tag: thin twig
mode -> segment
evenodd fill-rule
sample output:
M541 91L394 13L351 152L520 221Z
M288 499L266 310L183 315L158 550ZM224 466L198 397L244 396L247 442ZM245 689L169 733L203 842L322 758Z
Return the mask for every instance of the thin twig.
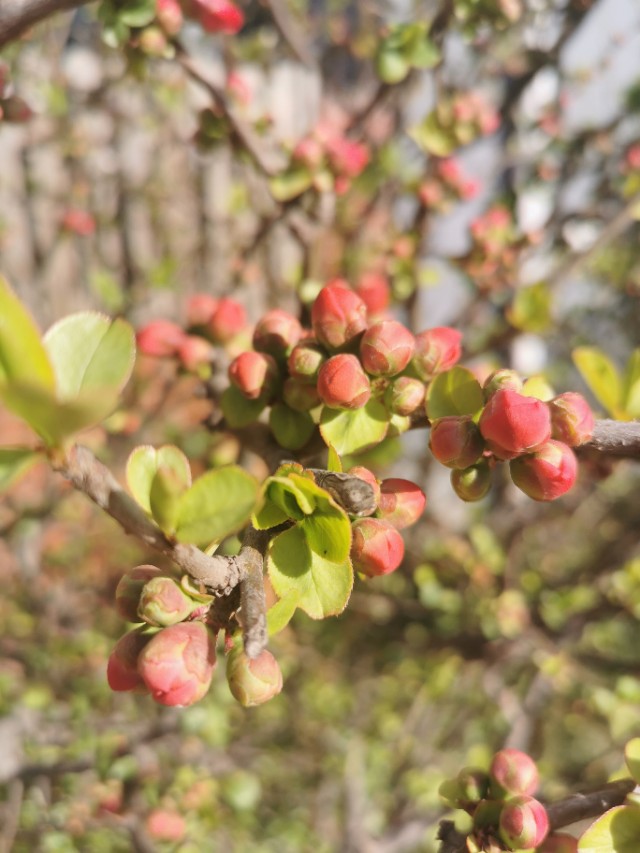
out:
M90 2L90 0L3 0L0 4L0 48L18 38L34 25L58 12L70 10Z

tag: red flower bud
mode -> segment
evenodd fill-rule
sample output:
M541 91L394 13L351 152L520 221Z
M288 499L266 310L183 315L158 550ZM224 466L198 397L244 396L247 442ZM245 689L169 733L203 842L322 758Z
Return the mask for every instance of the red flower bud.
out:
M497 391L491 396L482 413L479 423L479 428L491 451L500 459L510 459L520 454L533 451L549 440L551 433L551 421L548 406L536 398L524 396L512 390L504 389Z
M179 32L183 24L183 13L178 0L156 0L156 16L161 26L168 35L173 36Z
M351 475L356 476L370 485L373 490L375 507L371 511L370 515L375 511L379 503L381 493L380 488L380 484L374 473L372 472L364 466L354 466L347 472Z
M457 495L463 500L469 502L474 502L480 500L485 497L489 490L491 483L491 471L486 461L479 464L465 469L452 470L450 479L452 487Z
M500 815L499 826L500 837L513 850L536 848L543 842L549 830L549 820L544 806L534 798L526 796L520 796L509 800L505 804Z
M145 687L137 669L137 664L139 656L150 640L150 636L142 633L139 628L122 636L110 656L107 665L107 680L111 689L119 692L132 690Z
M390 524L384 520L373 518L363 518L355 521L352 526L353 537L350 556L355 570L369 577L373 577L388 574L397 569L401 563L404 555L404 544L401 534Z
M470 416L449 416L438 419L432 423L430 434L430 448L435 458L445 466L458 469L465 469L477 462L482 455L485 445L478 428Z
M355 293L360 297L365 304L370 317L375 317L384 313L390 304L391 296L391 291L387 278L379 273L371 272L362 275L354 289Z
M137 347L139 351L145 355L159 357L170 357L176 354L185 337L184 331L175 323L164 320L156 320L139 329L136 335Z
M541 846L540 845L535 853L578 853L578 839L570 835L563 833L553 833L545 839Z
M182 622L163 629L153 636L138 658L138 671L156 702L170 706L178 705L183 706L190 705L202 698L209 688L214 668L216 664L215 641L213 636L202 622Z
M461 357L461 333L455 329L448 327L436 327L418 334L415 339L415 353L413 359L413 363L418 374L423 380L430 380L436 375L453 367Z
M520 457L510 462L510 473L514 484L534 500L547 501L553 500L565 494L575 483L577 476L577 460L571 448L559 441L549 440L533 454Z
M423 513L426 502L425 493L414 483L405 479L395 478L382 479L378 515L398 530L405 528L415 523Z
M272 394L277 383L278 375L277 365L272 357L268 355L251 351L246 351L238 355L231 363L228 370L229 379L247 399L255 400L262 396L268 396Z
M403 371L409 363L413 355L415 343L414 337L404 325L394 320L389 320L377 323L367 329L361 341L360 352L362 363L366 371L375 376L392 376Z
M338 173L351 178L356 177L362 172L368 163L370 156L368 148L365 144L344 138L339 137L328 141L326 148L332 168Z
M93 215L87 211L76 208L70 208L64 212L61 223L64 229L79 236L90 236L96 231L96 221Z
M338 284L324 286L318 295L312 307L311 315L313 328L318 341L330 349L338 349L349 343L367 328L367 312L365 304L356 293Z
M146 821L146 830L150 837L158 841L177 842L181 841L186 833L186 823L183 817L175 812L164 809L155 809L149 815Z
M218 299L209 294L201 293L197 293L188 298L187 303L187 323L188 327L203 327L209 324L218 307Z
M211 344L203 338L196 335L186 335L183 339L178 349L178 357L183 367L189 371L194 371L203 365L210 364L213 356L213 349Z
M288 356L300 339L302 331L299 321L292 315L285 311L278 309L268 311L258 322L253 333L253 345L255 350L269 354L276 358L282 358Z
M150 580L162 574L160 569L151 565L141 565L134 568L122 576L116 588L115 601L117 611L123 618L131 622L140 622L141 620L138 614L138 606L144 585Z
M517 372L509 369L500 369L493 372L488 376L483 385L483 391L484 397L487 402L492 395L499 390L512 390L518 392L522 392L523 382Z
M138 606L138 615L141 620L156 627L164 627L184 621L196 610L200 607L201 603L193 600L183 591L181 586L172 577L160 576L149 580L143 587Z
M502 796L506 793L510 795L533 795L539 786L539 774L536 764L530 756L519 750L512 748L505 748L496 753L493 758L489 771L496 795Z
M403 416L408 416L415 412L423 406L425 398L425 385L421 380L406 376L402 376L395 379L389 386L385 394L385 403L391 413Z
M215 33L235 34L241 29L244 23L244 13L229 0L190 0L191 13L201 25L206 32Z
M326 356L319 347L305 343L295 346L288 359L288 367L291 377L300 382L311 383L316 383L319 370L322 365L326 360Z
M224 344L228 342L246 327L247 321L245 308L235 300L226 297L219 300L218 304L214 312L209 321L209 330L215 342Z
M230 690L235 699L244 707L251 707L265 703L281 692L283 684L282 674L279 666L273 655L267 650L262 651L258 657L254 659L249 658L240 646L234 646L227 656L227 667L226 674Z
M582 395L572 392L567 392L556 397L547 403L551 414L552 438L563 442L571 447L575 447L585 443L592 437L594 426L594 417L587 402Z
M291 408L300 412L306 412L314 408L322 402L315 385L302 383L291 377L285 381L283 388L283 398L285 403Z
M321 366L318 376L317 389L323 402L331 408L358 409L367 403L371 394L369 379L364 372L358 359L355 355L347 354L341 354L332 357Z

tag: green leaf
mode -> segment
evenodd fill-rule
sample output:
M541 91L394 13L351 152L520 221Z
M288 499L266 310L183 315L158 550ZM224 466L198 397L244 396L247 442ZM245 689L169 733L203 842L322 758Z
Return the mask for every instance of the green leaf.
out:
M551 324L551 295L547 283L539 283L516 290L511 306L507 309L507 318L512 325L521 330L533 333L542 333L548 331Z
M283 202L291 200L301 195L312 186L313 180L313 175L311 171L303 166L295 167L274 177L269 181L269 185L272 195L276 201Z
M343 468L341 458L333 446L329 443L327 465L327 470L337 473L343 473Z
M613 807L594 822L586 831L579 840L578 849L581 853L637 853L640 848L640 809L636 806L623 806Z
M148 513L152 513L150 497L153 481L160 468L168 469L181 486L183 493L191 486L191 471L189 461L183 452L177 447L173 445L166 445L156 448L149 445L144 445L135 448L128 457L126 468L126 477L128 488L139 505Z
M272 636L280 632L290 621L298 606L299 600L298 589L294 589L275 603L267 612L267 627L269 636Z
M525 381L521 392L523 396L533 397L542 401L547 402L557 395L555 391L542 375L535 375Z
M40 454L35 451L25 448L18 447L14 448L0 448L0 491L4 491L30 467L40 458Z
M53 391L55 387L54 371L40 337L39 331L31 317L13 292L4 278L0 275L0 384L15 383L40 386Z
M630 774L636 783L640 783L640 737L636 737L627 742L624 749L625 761L629 770Z
M257 481L238 466L229 466L208 472L195 481L193 485L180 499L176 529L176 537L179 541L202 545L215 540L219 540L240 529L249 521L258 499L259 491Z
M430 39L422 37L412 48L410 58L411 65L415 68L422 69L429 69L434 67L441 61L441 54L439 49Z
M385 83L391 85L399 83L406 78L410 70L410 64L398 50L383 45L378 54L376 60L376 71L381 80Z
M351 564L348 559L341 564L330 562L311 550L301 526L296 526L280 534L271 541L268 553L267 567L271 583L277 595L282 598L296 591L299 596L298 606L313 619L320 619L341 613L348 602L353 584L353 572Z
M622 414L622 380L616 367L606 354L596 347L589 347L585 346L576 348L572 354L574 363L594 395L607 411L615 418Z
M338 454L356 454L375 446L383 440L387 433L389 416L382 404L376 400L370 400L364 407L354 410L336 410L325 406L321 413L320 431L325 443L333 446Z
M326 505L301 521L299 525L305 534L308 545L316 554L333 563L342 563L348 559L351 545L351 525L348 517L345 512L336 506L330 507Z
M145 27L154 20L156 12L155 7L155 0L126 0L126 4L123 9L118 11L118 17L119 21L128 26L136 28Z
M443 157L449 156L459 145L458 141L451 131L445 128L441 125L435 112L431 112L422 123L408 130L408 134L416 143L422 149L436 156Z
M266 498L270 500L280 509L287 514L288 518L298 520L303 518L305 514L309 514L313 512L315 504L297 484L294 475L281 477L277 476L269 478L265 491Z
M54 369L59 399L74 399L87 390L106 390L120 392L130 377L135 358L135 334L129 323L120 319L114 320L98 312L82 312L65 317L50 328L44 337L43 341Z
M283 523L289 520L289 515L279 507L272 500L266 500L259 511L252 516L252 523L255 528L259 530L266 530Z
M229 386L222 394L220 400L220 404L227 423L230 428L235 429L244 427L256 421L265 407L265 403L262 399L254 400L250 400L243 396L241 392L234 386Z
M316 426L309 413L296 411L283 403L276 403L271 409L269 417L269 426L276 440L281 447L290 450L298 450L306 445L315 431Z
M161 465L153 478L149 494L149 502L153 518L164 532L169 535L173 535L176 525L179 507L179 501L186 488L181 476L168 466Z
M640 418L640 349L634 349L629 358L626 366L623 380L622 401L622 407L629 417L634 418Z
M469 369L457 366L438 375L429 386L427 394L426 412L431 421L447 416L476 415L484 407L484 400L481 385Z

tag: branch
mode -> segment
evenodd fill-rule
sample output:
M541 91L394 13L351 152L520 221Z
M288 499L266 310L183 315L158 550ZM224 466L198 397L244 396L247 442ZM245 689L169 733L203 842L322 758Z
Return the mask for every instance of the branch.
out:
M592 792L574 794L556 803L549 805L547 809L551 828L556 829L570 825L582 820L598 817L612 807L622 804L627 796L635 787L635 782L630 779L623 779L606 785L599 789Z
M0 5L0 48L19 37L32 26L58 12L73 9L92 1L90 0L1 0Z
M593 436L590 442L582 447L611 455L629 458L640 458L640 421L625 422L605 419L596 421Z
M264 558L269 540L274 531L259 531L250 526L245 533L240 555L246 567L247 573L241 584L241 608L240 613L243 632L243 642L245 651L248 657L254 659L265 649L268 641L266 614L266 601L264 585Z

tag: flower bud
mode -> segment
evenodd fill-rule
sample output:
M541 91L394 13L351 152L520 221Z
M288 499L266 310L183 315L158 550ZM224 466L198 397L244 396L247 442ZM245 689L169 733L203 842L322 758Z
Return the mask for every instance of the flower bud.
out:
M436 420L432 423L429 443L431 451L436 459L442 464L450 468L465 469L477 462L482 455L485 445L478 428L470 416L448 416Z
M582 395L572 392L567 392L556 397L547 403L551 414L552 438L565 443L571 447L575 447L585 443L591 439L594 427L594 418L588 403Z
M464 469L457 469L452 471L450 479L452 487L457 495L463 500L469 502L473 502L478 501L485 497L489 490L491 485L491 470L486 462L482 462L477 465Z
M231 382L247 399L255 400L263 396L267 398L273 394L278 380L278 368L273 358L267 354L250 351L246 351L239 354L229 365L228 375Z
M190 705L202 698L209 688L214 668L216 664L215 641L213 636L202 622L182 622L163 629L153 636L138 658L138 671L156 702L170 706L178 705L183 706Z
M319 347L312 344L302 343L294 347L288 359L288 369L291 377L300 382L311 383L316 383L319 369L326 360L326 356Z
M368 373L375 376L393 376L403 371L409 363L413 355L415 343L414 337L404 325L394 320L387 320L375 324L366 330L360 344L360 354L363 366Z
M330 349L339 349L348 344L366 329L367 323L367 310L365 304L358 295L349 289L338 284L324 286L318 295L312 307L311 316L314 333L319 342Z
M200 603L193 600L185 593L179 583L172 578L164 576L151 578L143 587L138 606L138 615L141 620L156 627L164 627L181 622L188 618L192 612L200 607Z
M314 408L322 402L315 385L302 383L291 377L285 381L283 388L283 398L286 404L293 409L300 412L306 412Z
M151 565L141 565L134 568L122 576L116 588L115 597L115 603L118 613L125 619L131 622L141 622L138 613L138 607L143 588L149 580L162 574L160 569Z
M533 795L539 786L539 774L536 764L530 756L519 750L512 748L505 748L496 753L493 758L489 771L492 783L492 788L497 796L510 795Z
M137 664L139 656L150 640L150 636L142 633L140 629L136 629L121 637L110 656L107 665L107 680L111 689L118 692L131 690L144 687L143 681L137 669Z
M487 773L483 770L473 767L465 767L458 773L457 780L461 797L466 802L478 802L486 798L489 790L489 778Z
M203 338L196 335L185 335L178 349L178 357L183 367L189 371L195 371L200 367L211 363L214 351L211 344Z
M253 333L253 345L255 350L269 354L277 359L286 358L291 352L300 339L303 332L299 322L294 316L283 310L275 309L267 312L258 322Z
M565 833L551 833L538 848L536 853L578 853L578 839Z
M185 337L184 331L175 323L164 320L158 320L147 324L136 332L137 348L142 354L157 357L170 357L176 354Z
M380 490L379 507L377 515L399 530L414 524L420 517L424 510L426 502L426 496L416 484L405 479L395 478L382 479Z
M520 796L509 800L505 804L500 815L499 824L499 834L503 841L513 850L536 848L543 842L549 830L549 822L546 810L542 804L534 798L526 796Z
M510 462L510 474L515 485L534 500L547 501L554 500L569 491L577 479L577 461L572 449L560 441L550 440L532 454L520 457Z
M493 372L488 376L483 385L483 393L485 401L488 401L492 394L499 390L512 390L521 393L524 383L516 371L508 369L500 369Z
M218 304L214 312L209 321L208 327L212 337L215 342L224 344L228 342L246 327L247 323L246 312L243 306L235 300L227 297L219 300Z
M355 521L352 526L352 543L350 555L355 570L369 577L373 577L388 574L397 569L401 563L404 555L404 542L399 532L390 524L384 520L373 518L363 518Z
M413 359L413 363L418 374L423 380L430 380L436 375L453 367L461 357L461 333L455 329L448 327L436 327L418 334L415 339L415 353Z
M187 301L187 327L206 327L210 322L218 307L218 299L209 294L201 293L197 293L189 297Z
M397 414L403 416L408 416L420 409L423 405L425 400L425 385L421 380L406 376L402 376L395 379L389 386L385 394L385 404L392 414Z
M549 440L551 433L551 421L548 407L545 403L533 397L528 397L508 389L495 391L484 408L479 423L480 432L487 442L489 448L499 459L511 459L520 454L532 452Z
M391 291L387 278L379 273L371 272L362 275L354 288L354 292L360 297L365 304L368 313L370 317L375 317L384 313L389 305L391 297Z
M163 29L168 35L173 36L179 32L183 24L183 14L178 0L156 0L156 16Z
M363 370L357 356L349 354L341 354L332 357L321 366L318 376L317 389L323 402L331 408L356 409L360 408L368 402L371 394L370 382Z
M206 32L215 33L235 34L241 29L244 23L244 13L230 0L192 0L190 7L195 18Z
M146 823L146 830L150 837L157 841L178 842L182 840L185 835L187 830L186 823L183 817L176 812L165 809L156 808L152 811L147 818Z
M364 466L354 466L347 472L351 475L358 477L370 485L373 490L374 496L374 507L369 514L372 514L377 508L380 498L380 484L374 473L372 472Z
M251 707L265 703L281 692L283 684L282 674L279 666L273 655L267 650L263 650L257 658L253 659L249 658L240 646L234 646L227 656L227 667L226 674L230 690L235 699L244 707Z

